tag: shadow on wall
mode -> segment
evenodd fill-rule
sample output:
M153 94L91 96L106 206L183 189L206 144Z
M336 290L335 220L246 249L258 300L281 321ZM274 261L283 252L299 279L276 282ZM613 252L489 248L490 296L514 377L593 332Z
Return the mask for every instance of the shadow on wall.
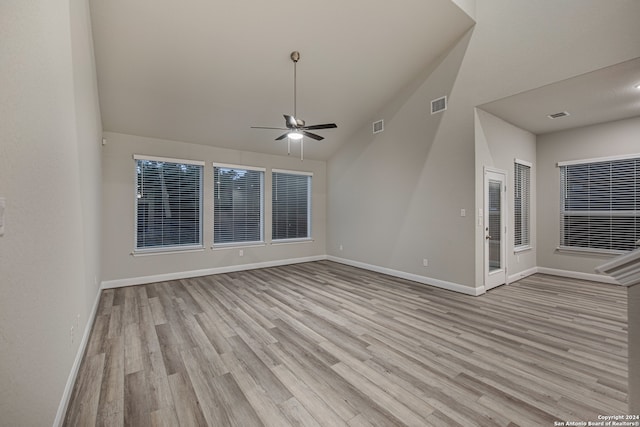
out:
M428 65L418 77L391 101L372 120L385 119L384 133L374 134L369 126L361 129L328 161L330 234L328 249L330 253L344 243L345 252L335 254L353 260L357 254L361 261L381 266L388 266L404 258L402 252L410 249L415 244L424 245L424 234L416 233L416 223L422 223L429 210L437 208L436 197L446 197L448 190L434 174L434 170L449 169L451 164L438 164L441 160L430 152L437 146L451 142L438 137L441 124L448 112L430 115L431 100L451 94L473 32L473 28L454 44L437 62ZM382 242L373 249L370 242Z

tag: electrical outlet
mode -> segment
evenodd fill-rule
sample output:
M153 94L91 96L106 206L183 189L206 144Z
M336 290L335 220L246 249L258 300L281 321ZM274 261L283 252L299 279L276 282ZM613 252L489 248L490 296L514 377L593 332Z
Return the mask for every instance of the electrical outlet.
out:
M466 208L465 210L464 208L460 210L460 216L462 217L466 217Z
M339 247L339 250L342 251L343 251L343 247L342 243Z
M428 259L424 258L423 261L423 265L424 267L428 267Z
M75 329L73 325L70 330L70 334L71 344L73 344L75 339L74 333L75 331Z
M241 248L239 251L239 256L242 257L244 256L244 252Z

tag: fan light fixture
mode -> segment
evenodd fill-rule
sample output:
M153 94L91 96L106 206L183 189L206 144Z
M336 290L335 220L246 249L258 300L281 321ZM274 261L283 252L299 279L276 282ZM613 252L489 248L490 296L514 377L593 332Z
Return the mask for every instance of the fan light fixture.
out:
M295 131L294 131L287 133L287 137L292 140L299 140L303 138L303 134L299 132Z
M294 107L293 116L284 114L285 123L285 127L273 127L253 126L250 128L261 129L269 129L282 130L287 132L274 139L277 141L287 138L288 148L288 154L290 154L290 147L291 141L300 141L301 160L303 160L304 140L304 136L317 141L322 141L324 137L308 131L313 130L332 129L338 126L334 123L328 123L316 125L306 125L304 120L297 118L297 63L300 58L300 54L297 50L289 54L293 64L294 71L293 88L293 95Z

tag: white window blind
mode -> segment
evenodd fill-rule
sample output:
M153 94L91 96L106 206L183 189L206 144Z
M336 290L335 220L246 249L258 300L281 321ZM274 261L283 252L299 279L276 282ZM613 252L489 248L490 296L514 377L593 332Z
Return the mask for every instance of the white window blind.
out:
M622 252L635 249L635 243L640 237L640 156L629 158L606 160L594 160L584 163L572 162L559 165L561 182L560 247L589 249L616 252Z
M514 249L530 247L530 204L531 164L522 161L516 160L514 164Z
M201 223L202 201L202 179L203 163L141 156L134 156L136 168L136 203L135 246L136 250L145 250L175 248L180 249L202 247L202 227Z
M307 239L311 237L311 185L312 175L283 171L272 171L272 240L299 239Z
M264 171L258 169L218 165L214 165L214 245L237 243L263 242L263 193Z

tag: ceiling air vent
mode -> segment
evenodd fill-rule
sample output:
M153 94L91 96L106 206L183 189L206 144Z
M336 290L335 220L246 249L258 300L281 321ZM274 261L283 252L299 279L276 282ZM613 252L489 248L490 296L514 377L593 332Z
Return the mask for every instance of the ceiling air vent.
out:
M550 114L546 117L548 117L551 119L555 119L565 117L570 115L568 112L564 111L563 112L553 113L555 114Z
M445 96L438 98L431 101L431 114L435 114L446 110L447 108L447 98L448 97Z
M384 120L377 120L379 121L373 122L373 134L375 134L380 133L384 131Z

